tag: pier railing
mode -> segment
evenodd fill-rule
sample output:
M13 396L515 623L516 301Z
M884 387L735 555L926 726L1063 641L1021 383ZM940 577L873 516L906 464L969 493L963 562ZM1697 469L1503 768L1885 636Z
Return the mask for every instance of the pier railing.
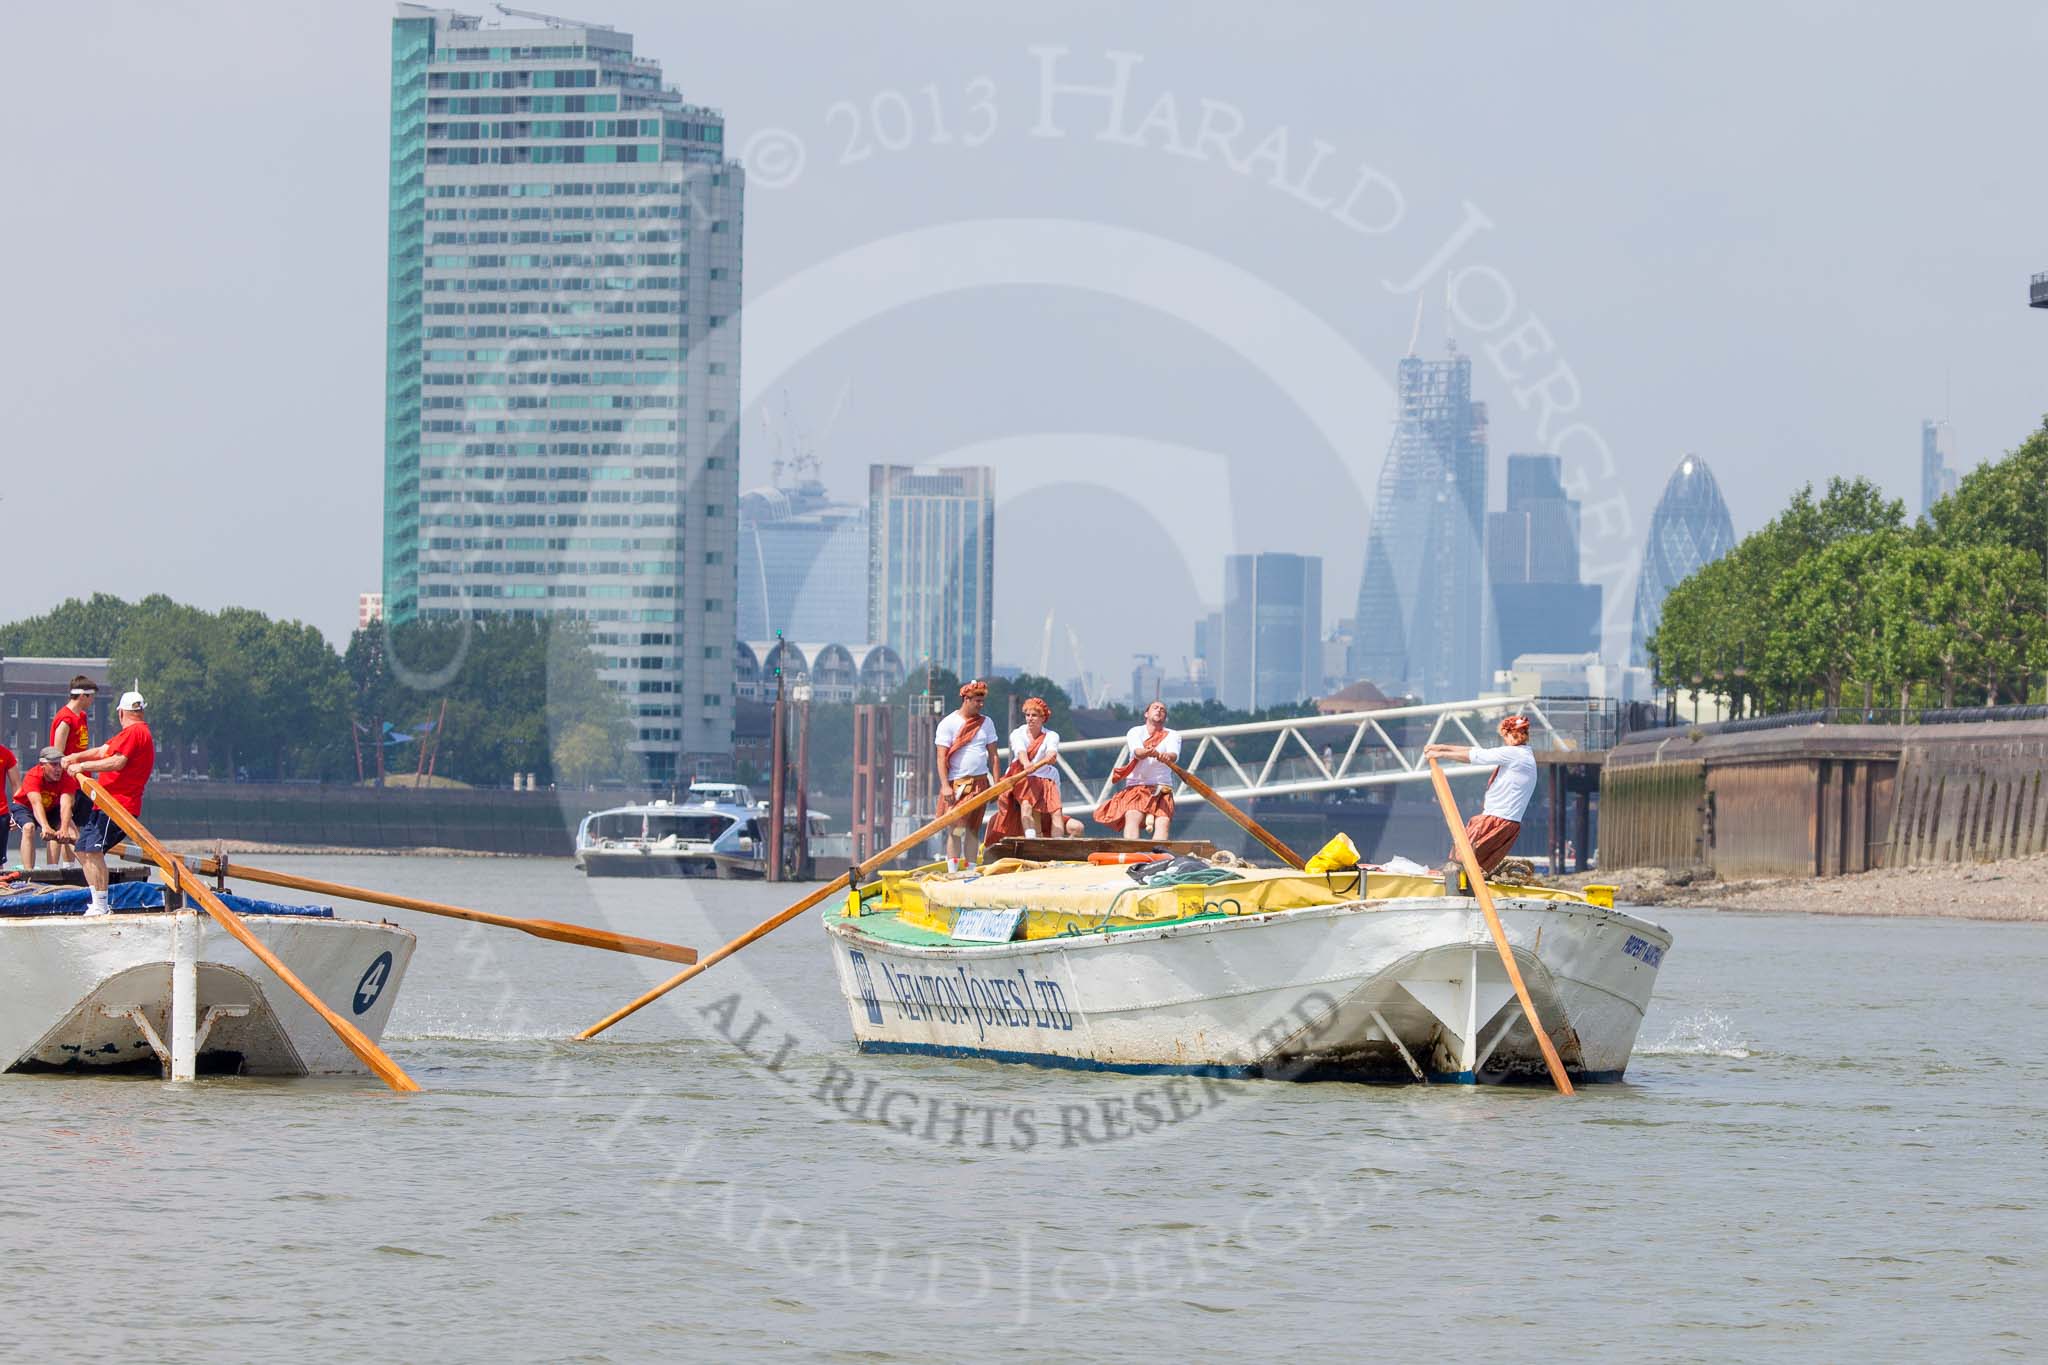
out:
M1431 780L1422 749L1435 741L1488 747L1500 743L1495 730L1498 719L1514 711L1529 717L1532 747L1540 752L1593 754L1612 746L1622 731L1623 713L1615 703L1599 699L1500 697L1181 729L1181 764L1229 798L1321 793ZM1110 793L1112 770L1125 745L1123 737L1063 741L1058 765L1073 797L1065 808L1074 814L1091 809ZM1452 766L1451 774L1482 771L1472 766ZM1178 800L1200 801L1192 791L1182 790Z

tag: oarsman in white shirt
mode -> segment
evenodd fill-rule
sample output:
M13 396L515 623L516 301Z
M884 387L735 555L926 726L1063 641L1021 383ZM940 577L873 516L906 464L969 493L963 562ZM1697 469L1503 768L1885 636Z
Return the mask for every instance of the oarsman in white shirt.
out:
M941 721L934 734L942 786L937 813L943 817L955 806L990 788L998 756L998 732L993 722L982 713L988 689L983 681L973 680L960 687L960 707ZM985 806L979 806L945 830L948 866L955 871L965 864L970 837L978 842Z
M1538 782L1537 765L1529 747L1530 725L1526 717L1511 714L1499 722L1498 730L1506 746L1489 748L1444 744L1427 744L1423 757L1461 764L1494 765L1481 812L1470 819L1466 831L1482 875L1488 875L1507 858L1520 831L1521 821Z
M1081 822L1067 818L1062 809L1060 772L1055 759L1037 770L1021 784L1020 798L1023 825L1028 828L1035 825L1041 837L1079 834ZM1026 699L1021 707L1026 723L1011 733L1010 746L1014 764L1023 767L1057 754L1061 742L1058 733L1045 727L1050 715L1049 703L1036 696Z
M1152 838L1163 841L1169 838L1174 806L1173 786L1176 778L1161 758L1178 759L1181 749L1180 735L1166 727L1167 707L1157 699L1145 709L1144 724L1128 731L1125 752L1128 756L1113 772L1112 780L1122 785L1098 806L1093 814L1098 823L1120 829L1124 838L1139 838L1148 817L1153 821Z

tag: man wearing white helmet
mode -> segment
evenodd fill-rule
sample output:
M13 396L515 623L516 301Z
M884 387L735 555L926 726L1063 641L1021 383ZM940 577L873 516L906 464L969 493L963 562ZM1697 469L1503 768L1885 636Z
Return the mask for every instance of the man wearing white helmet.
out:
M130 690L121 697L116 711L120 730L103 744L66 756L63 767L73 775L97 775L109 800L117 802L132 815L140 817L144 790L153 772L155 754L153 736L146 721L146 703L140 693ZM104 810L95 809L80 823L75 849L92 893L87 915L110 914L105 850L120 843L121 833Z

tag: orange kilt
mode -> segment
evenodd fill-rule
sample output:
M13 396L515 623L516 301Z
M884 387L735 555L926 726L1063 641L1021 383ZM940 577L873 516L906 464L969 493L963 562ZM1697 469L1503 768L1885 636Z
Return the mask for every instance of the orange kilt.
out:
M988 774L981 774L955 780L941 792L937 808L937 815L943 817L955 807L990 788L993 784ZM964 828L972 835L979 835L987 808L986 802L962 816L948 828Z
M1053 820L1062 812L1058 785L1055 780L1039 776L1025 778L1018 791L1019 803L1031 805L1040 837L1048 837L1052 832Z
M1111 795L1095 808L1094 819L1099 823L1121 831L1130 813L1171 818L1174 812L1174 797L1170 785L1127 785Z
M1476 860L1483 875L1489 874L1507 858L1519 834L1520 822L1480 813L1470 819L1466 829L1466 835L1473 848Z

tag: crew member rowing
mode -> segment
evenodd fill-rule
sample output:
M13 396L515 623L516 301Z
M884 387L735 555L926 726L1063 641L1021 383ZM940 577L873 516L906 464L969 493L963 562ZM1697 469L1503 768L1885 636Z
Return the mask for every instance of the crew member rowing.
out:
M935 738L942 789L936 813L942 817L955 807L990 787L998 756L998 733L993 722L982 711L989 689L983 681L972 680L960 687L960 706L936 726ZM946 828L945 838L949 870L957 870L966 865L970 836L978 841L985 807L979 806Z
M1520 831L1522 818L1537 785L1537 765L1529 747L1530 725L1526 716L1508 715L1499 722L1498 732L1506 744L1502 747L1490 748L1435 743L1425 746L1424 757L1461 764L1494 765L1481 811L1468 822L1466 833L1482 875L1488 875L1507 858Z
M132 690L122 695L117 708L118 732L105 743L65 756L63 767L70 775L97 774L108 799L116 802L133 815L140 818L144 791L153 772L155 751L152 733L146 722L146 704L140 693ZM104 810L94 809L79 822L75 850L92 892L86 915L110 914L108 895L109 876L105 860L107 850L118 845L123 835Z
M1166 727L1167 707L1156 699L1145 709L1144 724L1128 731L1125 750L1130 757L1113 771L1112 780L1123 785L1094 809L1096 822L1121 830L1124 838L1139 839L1148 816L1153 822L1149 837L1161 841L1168 840L1175 806L1173 793L1174 775L1161 758L1179 759L1182 737Z

